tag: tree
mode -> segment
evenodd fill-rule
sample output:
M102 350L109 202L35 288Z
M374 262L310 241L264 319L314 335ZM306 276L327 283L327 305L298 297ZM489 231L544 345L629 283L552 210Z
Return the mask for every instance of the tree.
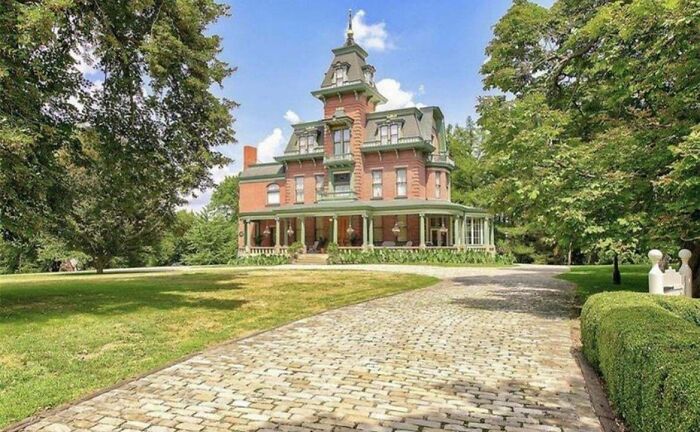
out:
M479 123L488 135L484 143L485 158L495 180L485 187L493 208L542 227L560 246L583 250L590 255L620 255L643 251L651 246L671 248L686 242L697 248L699 227L697 181L700 171L699 159L685 156L698 153L693 132L700 120L697 104L700 81L700 5L697 1L655 2L640 0L621 2L559 0L549 10L524 0L517 0L494 28L494 38L487 48L488 60L482 67L485 87L511 95L486 97L479 103Z
M484 171L481 159L483 134L481 130L469 116L464 126L456 125L448 125L446 133L448 148L456 166L451 175L452 200L467 205L481 205L482 199L476 194L484 182Z
M0 226L7 241L21 241L35 237L43 228L47 220L58 220L65 209L70 189L62 180L64 172L56 157L59 153L69 151L76 144L72 134L79 117L75 107L69 103L70 97L78 93L84 80L75 68L71 50L76 44L75 24L67 13L71 2L23 2L11 0L1 0L0 5L0 116Z
M209 206L213 209L228 216L231 221L234 222L238 220L239 204L239 180L238 176L229 176L216 186L212 194Z
M234 141L230 111L235 103L214 97L209 87L222 81L234 71L217 58L220 48L220 38L205 34L206 27L226 12L226 7L209 0L156 0L143 2L68 2L64 13L74 32L72 49L83 52L80 47L89 46L92 53L89 57L104 78L99 85L87 83L78 95L79 121L72 123L77 144L75 154L64 155L61 161L68 173L67 177L74 199L65 218L54 225L54 230L72 246L90 255L97 272L101 273L113 257L133 255L145 247L155 245L174 217L176 207L183 203L182 197L194 189L202 189L213 185L208 171L229 161L213 148Z
M198 215L193 225L186 235L188 250L184 257L184 261L189 265L200 265L225 264L236 257L237 247L237 226L231 223L228 217L224 214L207 207Z

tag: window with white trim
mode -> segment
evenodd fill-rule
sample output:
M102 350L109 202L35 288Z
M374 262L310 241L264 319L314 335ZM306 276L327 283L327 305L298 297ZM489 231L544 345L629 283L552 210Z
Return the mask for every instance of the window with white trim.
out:
M373 78L374 80L374 75L372 71L368 69L367 68L364 72L364 76L365 80L368 84L372 84L374 83Z
M436 171L435 174L435 195L436 199L441 197L442 177L442 172Z
M299 152L303 154L311 152L314 150L317 144L316 142L316 138L315 134L309 134L305 135L301 135L298 139Z
M324 186L324 175L318 174L314 176L315 178L315 185L316 201L322 195Z
M346 68L344 67L337 67L334 72L333 79L333 84L336 86L340 86L346 83Z
M396 197L407 197L407 172L406 168L397 168L396 171Z
M333 132L334 152L335 155L342 155L350 153L350 128L344 128L342 129L337 129Z
M278 184L272 184L267 185L267 205L280 205L280 188Z
M390 124L386 124L379 127L379 136L381 144L394 144L398 143L399 135L399 125L395 123Z
M372 198L379 199L383 197L383 187L382 183L383 171L381 170L372 170Z
M299 176L295 177L295 202L298 203L303 203L304 201L304 177L302 176Z
M337 173L333 174L333 190L337 196L349 196L351 192L351 173L347 172L342 173Z
M481 218L468 218L467 223L467 239L469 245L479 245L483 244L483 234L484 220Z

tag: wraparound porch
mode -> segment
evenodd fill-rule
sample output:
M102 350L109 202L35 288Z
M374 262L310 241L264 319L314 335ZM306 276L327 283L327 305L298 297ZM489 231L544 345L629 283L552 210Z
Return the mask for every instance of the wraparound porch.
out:
M412 202L363 203L352 201L348 203L337 203L332 207L328 205L286 206L255 213L241 213L239 250L240 254L266 254L285 253L288 246L296 242L302 243L307 253L324 252L329 243L336 243L341 250L368 250L374 248L413 250L436 248L459 250L467 249L494 252L492 217L483 211L453 203L424 201Z

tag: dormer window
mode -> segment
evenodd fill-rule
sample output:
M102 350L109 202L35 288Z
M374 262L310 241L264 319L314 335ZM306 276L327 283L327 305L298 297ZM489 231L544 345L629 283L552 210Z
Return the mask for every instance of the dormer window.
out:
M344 85L347 79L346 67L342 66L338 66L335 70L333 78L333 84L337 86L339 86Z
M364 71L364 75L365 81L369 84L373 84L373 72L370 70L368 69Z
M399 125L396 123L381 125L379 129L380 139L380 144L394 144L398 143L399 135Z
M306 134L308 135L303 135L299 137L298 142L299 153L305 154L314 151L317 144L316 142L316 138L315 134Z

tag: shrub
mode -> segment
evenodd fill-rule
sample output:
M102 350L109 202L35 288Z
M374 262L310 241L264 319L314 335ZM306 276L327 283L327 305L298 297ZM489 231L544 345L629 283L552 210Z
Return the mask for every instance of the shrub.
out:
M288 248L287 252L289 253L292 258L295 258L303 251L304 247L303 243L296 241L298 242L293 242Z
M610 292L592 295L582 309L581 326L584 354L590 363L601 373L607 384L610 401L633 431L700 431L700 326L700 301L681 297L669 297L627 292Z
M289 264L291 260L290 256L286 254L266 255L250 255L236 258L228 262L229 265L246 266L268 266Z
M497 264L508 265L513 263L513 257L509 255L493 255L489 253L469 250L463 251L444 249L429 249L413 250L387 249L379 248L368 251L356 250L340 251L336 245L332 244L328 248L328 264L380 264L384 263L405 264Z

